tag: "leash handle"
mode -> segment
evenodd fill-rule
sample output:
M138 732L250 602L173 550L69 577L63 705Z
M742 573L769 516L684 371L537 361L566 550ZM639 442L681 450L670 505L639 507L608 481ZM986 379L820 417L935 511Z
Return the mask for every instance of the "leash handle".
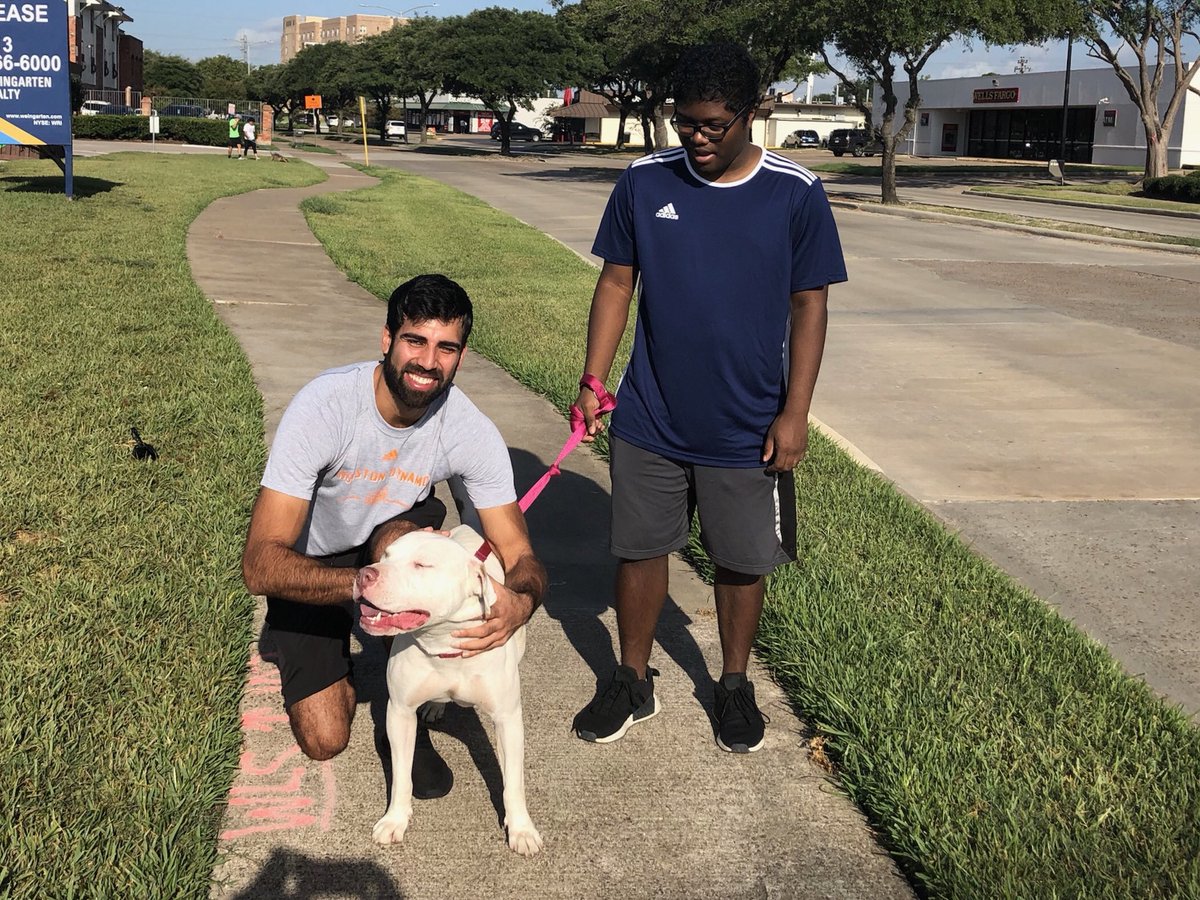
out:
M572 432L555 459L548 469L520 500L518 505L522 512L526 512L548 483L551 478L560 473L559 465L581 442L586 432L586 424L583 412L578 406L573 404L570 409L570 420ZM585 372L579 383L580 387L589 389L595 394L599 402L596 416L604 415L616 408L616 399L595 376ZM481 561L485 561L492 551L490 543L485 540L474 556Z
M596 415L600 416L608 413L615 409L617 401L615 396L607 391L603 383L593 375L585 372L579 382L579 387L589 389L596 397L599 403ZM582 411L578 406L573 404L570 409L572 431L584 425L584 416Z

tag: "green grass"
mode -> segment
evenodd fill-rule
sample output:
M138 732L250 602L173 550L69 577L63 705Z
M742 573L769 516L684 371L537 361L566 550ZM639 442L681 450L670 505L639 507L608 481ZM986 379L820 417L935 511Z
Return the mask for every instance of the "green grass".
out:
M1200 248L1200 238L1114 228L1036 217L980 210L914 203L904 203L905 208L956 216L1020 225L1076 234L1108 237L1152 243Z
M318 144L302 141L292 140L290 143L293 150L299 151L312 152L333 155L337 155L337 150Z
M800 474L802 563L771 579L758 650L806 719L821 729L842 781L923 893L940 897L1200 897L1200 731L1123 672L1109 655L963 544L883 480L857 466L816 433ZM458 191L407 174L375 169L382 187L305 201L309 222L336 262L354 279L381 298L414 273L440 270L463 283L476 302L474 346L563 409L575 396L594 270L551 239ZM471 253L446 254L447 246L470 246Z
M5 251L0 256L0 359L0 419L5 425L0 455L0 811L0 897L206 897L215 854L216 832L240 747L239 708L253 605L240 582L238 557L263 455L261 404L244 355L192 281L184 250L187 225L213 198L261 187L307 185L324 177L310 166L234 167L223 157L130 153L75 161L77 201L62 197L62 176L50 162L18 162L0 166L0 207L5 225ZM137 462L130 454L132 424L159 450L158 462Z
M1118 206L1123 208L1181 212L1200 217L1200 208L1197 204L1159 199L1141 196L1139 186L1128 182L1107 182L1099 184L1087 184L1016 186L993 185L970 188L966 192L988 196L1004 196L1027 197L1038 199L1067 200L1079 203L1104 207Z
M898 162L896 167L897 175L933 175L954 174L984 177L1001 174L1023 175L1033 177L1047 177L1046 163L1006 163L967 165L946 164L942 165ZM871 163L838 162L817 163L806 167L811 171L881 177L883 165ZM1141 167L1108 166L1071 164L1068 168L1068 175L1124 175L1134 172L1141 172Z

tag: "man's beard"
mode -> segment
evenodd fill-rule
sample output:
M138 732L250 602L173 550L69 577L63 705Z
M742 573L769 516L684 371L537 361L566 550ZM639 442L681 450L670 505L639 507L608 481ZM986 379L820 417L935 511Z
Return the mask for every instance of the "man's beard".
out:
M427 407L448 390L452 382L454 371L448 380L442 381L440 373L436 371L427 371L411 363L402 370L397 369L388 354L382 361L383 378L393 398L399 405L411 409L423 409ZM427 391L415 391L408 387L403 378L403 372L411 372L417 375L434 379L437 384Z

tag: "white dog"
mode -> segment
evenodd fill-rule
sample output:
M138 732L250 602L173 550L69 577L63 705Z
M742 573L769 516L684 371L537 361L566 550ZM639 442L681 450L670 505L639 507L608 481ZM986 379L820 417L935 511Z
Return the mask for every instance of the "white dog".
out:
M453 702L485 711L493 720L503 781L505 824L510 848L522 855L536 854L543 842L527 811L524 786L524 739L518 665L525 650L525 627L520 628L503 646L463 659L450 632L477 624L497 599L491 578L503 584L504 574L494 553L481 563L474 555L484 540L469 526L458 526L449 537L430 531L412 532L396 540L386 550L380 562L359 570L354 592L361 605L360 622L365 632L379 636L395 635L386 671L389 699L385 724L392 754L393 785L387 813L374 825L373 838L380 845L402 841L412 814L412 766L417 726L416 710L424 701Z

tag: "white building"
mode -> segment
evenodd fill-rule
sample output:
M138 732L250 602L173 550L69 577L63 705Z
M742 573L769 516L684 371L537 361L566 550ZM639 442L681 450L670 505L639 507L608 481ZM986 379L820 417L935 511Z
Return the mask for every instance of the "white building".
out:
M853 106L785 101L772 97L763 101L758 108L751 130L752 141L760 146L777 147L795 130L806 129L816 130L823 141L834 129L862 127L866 117ZM575 140L608 145L616 145L620 120L618 108L600 95L584 90L577 101L567 106L555 105L544 112L544 120L558 121L560 130ZM626 143L636 147L644 143L641 120L632 114L625 120ZM667 127L667 146L678 146L680 142L677 133ZM669 119L673 111L673 104L667 101L662 114Z
M1061 155L1065 75L1064 71L920 81L920 104L916 128L903 149L918 157L951 156L1041 160L1058 159ZM1145 163L1146 141L1138 113L1111 67L1071 71L1067 107L1066 162L1140 166ZM1188 91L1168 140L1168 164L1172 169L1200 164L1200 95ZM876 87L873 99L874 122L881 123L883 107L880 87ZM909 93L907 82L895 87L898 100L897 115L901 115ZM1164 84L1159 106L1165 108L1171 90Z

